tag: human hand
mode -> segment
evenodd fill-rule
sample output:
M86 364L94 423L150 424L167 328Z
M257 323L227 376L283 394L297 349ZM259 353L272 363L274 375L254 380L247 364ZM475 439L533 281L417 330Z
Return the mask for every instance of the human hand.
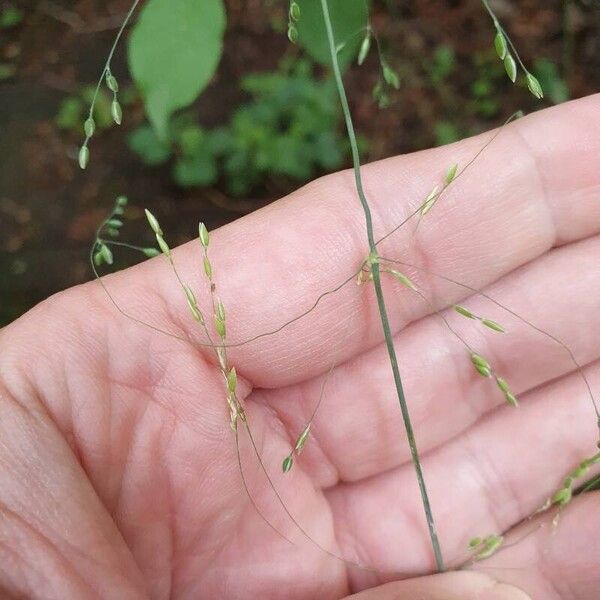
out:
M518 411L506 406L489 381L474 375L466 353L419 297L385 282L397 351L445 559L452 568L466 563L465 543L474 535L507 532L516 543L470 572L412 579L434 572L434 563L371 289L351 284L324 299L317 309L277 333L230 350L250 425L263 460L289 512L317 544L348 562L333 558L303 536L279 504L241 428L241 457L247 484L258 508L292 544L263 522L242 486L222 378L208 349L172 339L128 320L112 306L96 281L52 297L0 332L0 587L7 597L66 598L337 598L391 580L400 580L356 598L514 599L525 596L493 581L516 585L537 600L594 599L600 586L598 493L574 499L555 530L519 524L542 504L572 467L595 448L598 432L584 384L563 350L515 320L506 335L478 336L477 343L510 380L522 403ZM600 268L600 172L600 96L595 96L532 115L509 126L435 207L414 238L399 231L382 245L382 254L428 268L488 292L566 342L583 365L593 387L600 390ZM287 198L213 233L210 248L218 290L227 310L228 336L235 343L275 329L310 307L318 295L353 274L367 254L363 220L350 171L320 179ZM485 142L485 138L373 164L362 169L378 233L384 234L417 207L449 164L465 164ZM201 339L167 263L160 257L104 279L122 310L173 334ZM184 280L195 288L205 314L210 314L196 241L173 251ZM326 395L306 447L290 473L282 474L280 464L316 404L325 377ZM414 271L420 286L441 307L466 297L465 290ZM489 310L491 306L474 297L469 305ZM352 567L352 561L375 570Z

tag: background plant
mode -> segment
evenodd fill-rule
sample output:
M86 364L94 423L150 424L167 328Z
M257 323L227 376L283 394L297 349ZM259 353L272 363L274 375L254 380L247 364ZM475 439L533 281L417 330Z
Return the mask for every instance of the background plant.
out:
M150 125L143 125L129 135L129 146L149 165L160 165L173 158L172 174L175 180L182 187L211 185L222 177L229 192L235 195L243 195L252 191L255 186L272 177L286 177L298 181L306 181L319 172L341 168L348 147L339 132L340 116L332 81L315 81L309 61L284 60L277 72L248 75L242 79L240 88L250 96L251 100L235 109L229 123L213 129L202 128L190 113L171 118L166 139L161 139Z
M140 98L126 107L126 95L131 79L125 46L116 56L113 71L120 85L119 98L124 114L122 126L97 130L88 173L76 175L76 156L83 124L60 130L55 122L59 104L95 80L115 34L129 8L129 0L70 3L23 3L7 0L0 2L0 12L11 7L20 10L21 20L0 34L0 62L10 67L11 75L0 84L0 126L6 144L13 150L0 163L0 268L5 276L0 283L0 318L4 323L54 291L85 280L89 275L83 260L85 246L101 213L97 200L98 195L115 196L125 189L136 189L136 198L145 198L179 243L193 235L193 217L202 209L210 229L288 192L298 185L285 176L263 182L242 202L230 202L224 177L209 187L173 187L171 165L149 169L126 148L126 136L144 121L145 108ZM374 39L363 69L350 69L346 80L358 128L370 142L368 161L392 154L404 153L486 130L498 123L502 116L487 117L469 110L469 87L477 76L472 56L490 50L491 21L477 3L433 4L419 0L413 3L372 3L371 19L388 61L400 77L401 90L387 89L392 110L378 111L370 96L381 75ZM237 84L244 73L273 71L280 56L296 57L303 47L286 45L287 2L243 3L225 0L228 32L220 62L210 85L202 90L196 101L184 108L203 129L211 130L230 121L230 108L235 108L247 101ZM574 98L599 89L594 49L594 12L589 3L577 1L567 3L534 1L508 12L502 3L494 3L507 30L517 36L519 49L541 82L535 57L551 60ZM500 72L496 91L504 97L504 114L534 108L537 102ZM456 69L440 85L430 82L425 67L439 45L453 48ZM143 215L132 206L130 216L135 238L143 235ZM554 102L548 87L544 103ZM315 76L319 81L323 71L316 69ZM126 30L123 42L127 41L131 29ZM577 61L568 58L576 51Z

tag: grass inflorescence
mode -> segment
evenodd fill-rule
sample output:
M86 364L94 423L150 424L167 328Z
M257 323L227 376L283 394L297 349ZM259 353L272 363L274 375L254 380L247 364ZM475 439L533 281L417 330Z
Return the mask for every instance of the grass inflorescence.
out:
M408 406L405 398L381 279L388 277L400 284L406 292L419 296L465 348L466 357L477 374L492 381L510 407L517 408L518 402L505 377L497 373L488 359L470 345L452 326L447 316L403 270L410 268L460 287L463 292L482 297L551 340L566 352L585 383L597 418L600 414L589 383L573 352L558 338L542 329L483 291L400 259L383 257L379 252L379 245L411 221L416 220L415 235L420 224L430 218L447 190L461 179L481 154L519 113L512 114L464 167L454 163L447 167L441 180L407 217L378 239L375 235L369 203L363 188L357 139L337 57L344 43L338 44L335 38L327 0L321 0L323 14L334 76L352 153L356 192L364 213L366 256L353 272L338 285L321 293L307 309L273 329L243 340L230 340L227 310L217 291L212 263L209 255L210 235L204 223L199 223L198 236L202 268L210 301L211 315L202 314L195 290L182 279L158 219L146 209L146 217L156 240L157 247L139 246L119 241L127 199L119 196L109 215L98 229L90 254L92 269L115 307L126 317L157 332L200 347L208 347L213 353L223 380L223 394L235 440L239 470L244 489L255 509L267 524L288 541L288 537L272 525L256 504L246 482L240 454L239 436L241 428L246 432L256 458L272 492L290 520L302 534L324 553L353 567L376 570L338 556L314 540L291 513L275 485L254 438L246 410L238 396L238 372L230 360L228 349L243 346L276 334L312 313L325 298L337 293L353 281L365 286L373 286L397 396L419 488L437 571L443 571L445 566ZM120 247L134 250L149 258L162 254L167 261L180 287L192 321L200 328L202 340L195 339L165 330L125 312L107 288L97 270L104 265L112 266L114 262L113 250ZM520 67L529 91L540 100L544 96L540 84L526 68L512 42L486 0L481 1L492 18L496 33L494 45L510 79L515 82ZM594 453L575 466L541 510L557 507L561 510L568 505L577 489L584 491L598 488L598 477L587 483L583 480L593 466L600 463L600 453ZM381 107L387 105L385 86L400 88L400 79L381 53L377 37L370 23L364 31L357 62L362 66L375 40L378 49L381 77L374 95ZM313 435L313 423L325 397L325 378L314 410L298 434L289 453L278 466L285 473L289 472ZM140 0L136 0L116 38L96 89L96 96L103 82L113 94L112 113L115 123L121 124L122 112L118 99L118 83L111 70L111 61L119 40ZM510 335L510 331L501 323L473 311L462 304L454 304L449 307L456 314L493 335ZM468 545L471 561L482 561L505 547L502 534L472 538ZM85 139L79 155L80 167L85 168L89 161L88 144L95 130L93 101L84 127ZM291 42L298 42L297 22L302 18L299 5L293 0L289 5L287 34Z

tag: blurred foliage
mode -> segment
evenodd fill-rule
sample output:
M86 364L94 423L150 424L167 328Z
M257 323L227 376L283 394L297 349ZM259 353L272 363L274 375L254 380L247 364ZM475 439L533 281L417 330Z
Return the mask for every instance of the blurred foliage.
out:
M435 86L446 80L449 76L453 74L457 66L454 49L450 46L445 44L439 46L435 49L431 60L425 61L425 70L428 76L429 81Z
M533 70L539 81L545 91L546 95L555 105L569 100L570 94L568 86L565 80L561 77L559 69L556 63L548 59L542 58L534 60Z
M0 11L0 30L8 30L20 24L23 18L23 13L16 7L9 5ZM14 64L7 62L0 62L0 81L1 81L11 78L15 75L16 69Z
M449 144L462 139L464 136L458 124L449 120L439 120L435 123L434 128L436 143L439 146Z
M222 0L178 0L174 7L172 0L149 0L145 5L129 38L128 55L131 74L143 97L148 117L160 139L166 139L169 119L174 112L193 103L211 80L221 57L226 19Z
M17 25L22 21L23 17L23 13L17 8L13 6L9 6L0 11L0 29L8 29L13 27Z
M320 170L332 170L341 167L348 152L346 139L339 133L340 116L335 90L331 81L318 81L313 78L311 64L305 61L283 61L277 72L248 75L242 80L241 87L250 97L249 102L240 106L233 112L229 123L211 130L202 129L191 114L179 115L170 121L167 140L161 140L148 125L141 126L129 136L129 146L148 165L163 164L173 158L172 175L177 184L183 187L211 185L222 177L229 192L235 195L246 194L270 177L284 176L299 181L307 181Z
M481 51L474 54L472 60L476 70L476 76L470 87L470 92L471 98L467 105L470 113L485 118L492 118L500 112L502 95L500 93L500 86L505 84L506 73L503 64L498 59L494 49Z
M12 64L8 63L0 62L0 81L13 77L16 71L16 67Z

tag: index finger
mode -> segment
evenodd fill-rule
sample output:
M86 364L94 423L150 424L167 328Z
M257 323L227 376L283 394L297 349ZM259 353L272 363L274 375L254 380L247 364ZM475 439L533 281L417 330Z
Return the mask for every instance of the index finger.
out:
M600 94L530 115L507 127L429 213L414 240L403 229L386 240L381 248L382 254L419 264L475 287L481 287L556 246L600 232L600 206L595 197L600 182L597 161L600 151ZM356 194L351 170L316 180L290 196L214 232L210 247L218 293L227 309L228 343L240 342L277 329L311 307L318 296L352 277L368 254L364 217ZM383 339L372 288L350 284L323 299L318 308L274 334L235 348L231 352L232 364L255 385L273 387L296 382L328 369L331 363L331 341L344 336L344 346L337 354L339 363L378 344ZM362 168L365 187L374 215L377 238L382 236L418 208L451 163L466 164L490 137L489 133L449 146L376 162ZM192 331L195 324L188 313L184 297L165 261L159 258L114 277L107 282L117 302L127 310L136 296L136 310L152 323L166 327L175 324L184 331ZM202 275L199 244L193 242L176 249L173 254L185 281L196 289L205 314L210 314L209 297ZM394 332L430 311L415 295L386 294Z

